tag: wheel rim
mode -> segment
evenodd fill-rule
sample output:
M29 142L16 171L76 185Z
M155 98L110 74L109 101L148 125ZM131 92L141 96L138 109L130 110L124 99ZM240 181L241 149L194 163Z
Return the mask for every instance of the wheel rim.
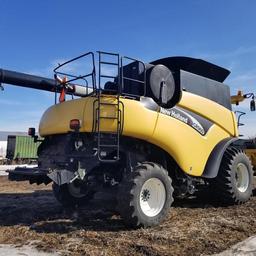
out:
M67 183L68 189L69 191L72 196L76 198L81 198L85 196L82 192L81 194L81 187L79 185L75 186L77 185L73 183L69 183L68 185Z
M237 189L241 192L245 192L248 189L249 185L249 171L246 165L242 163L239 163L237 166L235 175L236 179L236 185Z
M163 208L166 200L166 191L165 187L163 183L160 179L156 178L152 178L148 180L143 184L140 194L140 207L142 211L145 215L149 217L153 217L159 214Z

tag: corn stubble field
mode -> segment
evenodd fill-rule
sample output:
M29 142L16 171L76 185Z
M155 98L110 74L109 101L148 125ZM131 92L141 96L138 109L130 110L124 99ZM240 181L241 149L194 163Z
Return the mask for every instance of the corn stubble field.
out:
M42 186L31 185L27 182L9 182L7 177L0 177L0 244L32 245L40 250L48 252L56 251L63 255L165 255L207 255L220 252L252 235L255 235L256 225L256 211L255 207L256 199L255 195L247 204L236 206L223 207L207 200L201 199L180 200L174 204L166 221L160 226L148 229L128 230L123 224L120 218L112 211L114 201L104 200L104 204L96 199L90 205L75 211L63 210L52 195L51 185Z

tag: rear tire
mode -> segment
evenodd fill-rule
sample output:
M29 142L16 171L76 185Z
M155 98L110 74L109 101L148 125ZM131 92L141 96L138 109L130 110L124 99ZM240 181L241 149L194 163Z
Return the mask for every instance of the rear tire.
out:
M81 186L80 186L74 182L72 182L72 183L60 185L60 186L54 182L52 186L54 195L58 202L62 204L62 206L67 207L72 207L84 205L90 200L92 199L94 194L93 192L89 192L85 193L81 191Z
M137 166L131 174L120 183L118 195L118 210L126 225L133 228L144 227L149 227L159 225L167 215L173 200L172 196L173 192L172 182L166 170L161 166L157 164L149 162L145 162Z
M210 186L214 196L219 201L220 199L223 203L230 204L240 204L245 202L249 200L252 194L253 184L253 172L251 163L249 159L245 153L241 150L234 147L229 147L224 154L219 171L217 177L210 181Z

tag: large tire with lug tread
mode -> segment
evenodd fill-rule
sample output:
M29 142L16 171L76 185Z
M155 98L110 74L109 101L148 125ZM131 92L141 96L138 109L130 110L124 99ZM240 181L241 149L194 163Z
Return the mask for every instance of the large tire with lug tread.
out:
M214 196L217 200L227 204L240 204L245 202L249 200L252 194L253 186L253 172L251 163L249 159L245 153L240 149L233 147L229 147L225 152L223 157L219 171L217 177L210 181L211 190L214 194Z
M54 195L58 202L62 204L65 207L72 207L84 205L90 200L94 197L94 192L88 192L85 194L81 192L81 186L80 186L74 182L72 182L72 183L60 185L60 186L54 182L52 186Z
M137 166L134 171L119 184L118 201L118 210L126 225L134 228L155 226L161 223L167 215L173 200L173 190L171 178L168 175L167 171L160 165L150 162L145 162Z

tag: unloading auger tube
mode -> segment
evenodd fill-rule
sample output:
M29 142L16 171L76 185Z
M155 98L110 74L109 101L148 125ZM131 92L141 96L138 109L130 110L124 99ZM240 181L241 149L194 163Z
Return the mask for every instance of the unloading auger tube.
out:
M48 78L24 73L13 71L2 69L0 69L0 84L7 84L22 87L34 89L60 93L63 89L63 85L55 80L53 79ZM82 86L74 84L69 84L68 88L67 86L66 94L77 96L84 96L92 92L92 90L93 89Z

